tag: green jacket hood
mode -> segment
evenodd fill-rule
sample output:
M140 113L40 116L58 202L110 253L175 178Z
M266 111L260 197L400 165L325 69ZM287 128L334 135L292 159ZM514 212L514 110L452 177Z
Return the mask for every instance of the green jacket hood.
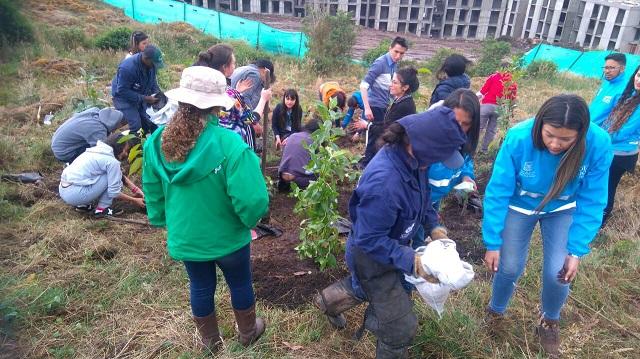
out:
M196 182L201 180L210 173L221 169L225 156L221 146L221 142L215 139L214 135L216 130L222 130L218 124L218 119L214 116L210 116L208 121L198 139L196 140L194 148L189 152L185 161L181 162L169 162L165 157L161 148L161 140L164 127L159 128L147 139L155 149L155 158L151 158L150 160L157 163L156 168L160 177L167 182L177 184L187 184Z

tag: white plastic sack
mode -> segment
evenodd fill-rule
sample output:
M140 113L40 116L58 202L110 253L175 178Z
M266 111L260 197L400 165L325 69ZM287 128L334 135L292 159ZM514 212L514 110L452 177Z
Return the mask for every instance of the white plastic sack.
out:
M474 190L474 185L472 182L466 181L462 181L462 182L454 187L452 188L459 191L467 192L467 193L475 191Z
M421 256L421 262L425 271L439 280L439 283L431 283L422 278L418 278L411 275L405 275L405 280L415 286L423 300L441 316L444 309L444 304L451 290L456 290L464 288L470 283L474 276L474 272L471 265L461 260L457 251L455 242L449 239L443 239L430 242L427 246L423 246L416 249L416 255Z
M451 290L450 286L439 283L431 283L422 278L418 278L405 274L405 280L414 285L425 303L437 312L440 317L441 317L444 310L445 303Z
M167 124L178 109L178 103L172 100L168 100L166 105L162 108L156 111L151 106L147 107L146 112L150 117L151 121L158 126Z

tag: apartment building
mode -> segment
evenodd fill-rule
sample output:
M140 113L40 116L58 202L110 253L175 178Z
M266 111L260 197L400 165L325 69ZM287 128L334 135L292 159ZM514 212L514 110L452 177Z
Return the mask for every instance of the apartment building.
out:
M333 14L340 10L350 13L356 24L384 31L414 34L420 36L443 38L484 39L505 36L514 38L533 39L566 45L577 45L587 48L640 53L640 0L306 0L264 0L184 0L188 3L213 9L252 13L275 14L303 17L307 7L326 9Z

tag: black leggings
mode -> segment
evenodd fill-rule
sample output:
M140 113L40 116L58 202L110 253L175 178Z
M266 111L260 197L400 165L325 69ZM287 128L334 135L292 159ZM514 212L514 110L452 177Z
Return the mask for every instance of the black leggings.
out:
M604 211L603 223L601 224L604 226L612 211L614 204L616 191L621 179L625 172L633 173L638 159L638 155L637 153L633 155L615 155L612 162L609 173L608 192L608 200L607 205Z

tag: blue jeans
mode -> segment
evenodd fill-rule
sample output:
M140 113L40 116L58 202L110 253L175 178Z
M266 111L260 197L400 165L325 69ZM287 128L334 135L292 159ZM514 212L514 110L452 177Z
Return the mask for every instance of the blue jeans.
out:
M523 272L526 264L531 236L535 226L539 221L543 246L543 274L541 298L543 315L546 319L559 320L561 308L564 304L569 293L569 284L563 284L558 279L558 274L563 267L568 253L567 248L568 232L573 220L574 209L536 215L526 215L509 209L502 234L503 242L500 251L500 257L498 271L494 276L492 293L489 308L496 313L504 313L512 296L519 278Z
M215 309L214 296L217 282L216 271L216 265L221 269L230 291L232 307L237 310L244 310L249 308L255 303L255 299L252 285L252 281L250 257L250 243L246 246L224 257L214 260L201 262L189 261L184 261L185 268L190 280L190 299L193 316L204 317L212 313Z
M102 208L106 208L111 206L113 201L108 192L108 180L107 175L101 175L95 184L85 186L73 185L67 187L63 187L62 182L59 186L59 193L64 202L73 206L78 206L94 204L97 200L97 207Z

